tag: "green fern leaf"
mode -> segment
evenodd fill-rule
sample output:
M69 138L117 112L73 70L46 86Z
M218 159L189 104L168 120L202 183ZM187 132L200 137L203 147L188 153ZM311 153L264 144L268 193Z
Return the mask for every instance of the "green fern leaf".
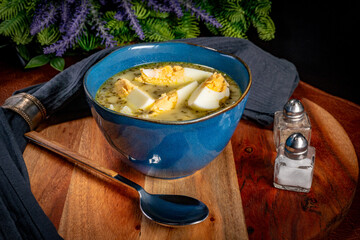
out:
M26 2L25 7L25 11L26 11L28 16L32 16L32 15L36 8L38 4L38 0L23 0Z
M170 16L169 12L160 12L152 10L151 11L150 9L149 14L150 12L149 17L156 18L166 19L167 18Z
M219 31L225 36L229 37L242 38L247 38L246 33L248 29L248 24L244 24L241 22L231 22L229 21L225 18L221 17L217 17L217 18L219 22L222 26Z
M113 20L116 13L115 11L107 11L103 14L102 19L105 20L107 22Z
M42 46L46 45L50 45L56 42L60 37L60 33L57 28L56 28L52 26L49 27L44 29L37 34L37 38L39 42Z
M250 6L251 11L253 11L255 15L269 15L269 14L271 10L271 2L268 0L259 0L255 1L249 1L248 3Z
M100 45L101 42L99 38L96 37L91 34L88 33L88 31L84 31L84 35L83 33L81 37L77 42L80 47L84 50L86 51L90 51L96 48Z
M114 40L118 42L119 45L120 43L120 45L132 42L136 40L137 35L133 34L129 34L131 33L127 34L122 34L115 36L114 35Z
M231 22L246 22L246 13L242 6L241 7L240 2L236 1L237 2L228 2L224 5L224 9L226 9L226 11L223 11L223 16L224 16Z
M104 19L107 20L105 27L109 29L109 33L113 36L114 36L114 40L121 44L127 43L135 40L136 39L135 34L129 27L129 23L126 21L121 21L114 19L114 14L115 16L116 12L110 11L104 15Z
M171 40L175 38L173 33L170 29L170 25L165 21L161 19L151 18L147 19L139 22L142 26L145 36L145 40L150 41L164 41Z
M275 36L275 26L273 20L268 16L260 16L252 21L255 28L256 28L259 35L259 38L263 40L268 40L266 41L273 39Z
M185 12L183 17L179 20L178 21L177 25L174 30L175 36L175 37L179 39L184 38L195 38L200 35L200 28L199 28L197 19L188 12Z
M13 18L20 12L25 9L26 5L26 1L24 0L17 0L9 1L5 0L7 1L2 1L0 5L0 19L4 20L8 20Z
M11 37L13 42L14 42L18 45L24 45L28 44L33 40L33 36L30 33L29 27L23 26L21 28L14 32L14 33Z
M114 19L107 22L106 27L107 28L111 31L109 32L124 33L130 31L128 25L129 24L123 21L119 21Z
M132 9L134 10L135 14L136 15L138 19L145 19L150 15L150 11L146 8L144 1L133 1L133 5Z
M21 29L21 27L28 26L28 21L26 16L24 12L20 12L19 14L14 17L10 19L4 20L4 21L0 23L0 34L6 36L10 36L15 34L16 32L17 31Z
M210 31L211 34L216 35L220 35L220 33L219 29L215 27L211 24L207 23L205 23L206 28Z

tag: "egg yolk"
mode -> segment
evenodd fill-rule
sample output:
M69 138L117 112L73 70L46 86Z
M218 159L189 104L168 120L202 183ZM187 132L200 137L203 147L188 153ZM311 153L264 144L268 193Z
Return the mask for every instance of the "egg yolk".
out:
M228 85L225 79L222 75L222 74L216 72L208 78L204 83L203 86L208 88L212 90L217 92L221 92L225 91L225 90L228 86Z
M140 69L142 75L134 79L137 80L137 81L156 85L175 85L183 81L184 75L184 68L180 66L175 66L173 67L169 65L168 65L161 68L157 68L149 70L150 69Z
M129 94L135 87L129 80L125 79L120 79L114 84L115 90L121 98L124 98L129 95Z
M164 94L159 98L156 100L152 107L151 106L150 112L154 112L159 113L165 111L171 110L171 109L175 108L176 104L178 100L178 96L176 91L171 91L170 93Z

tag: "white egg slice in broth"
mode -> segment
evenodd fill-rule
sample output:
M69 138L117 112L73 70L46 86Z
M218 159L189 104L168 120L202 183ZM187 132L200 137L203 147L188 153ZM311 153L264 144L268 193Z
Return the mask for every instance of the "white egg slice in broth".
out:
M176 106L180 106L179 105L184 103L189 97L191 94L195 89L198 85L198 82L196 81L194 81L177 90L177 95L178 99L177 100Z
M185 66L184 71L184 76L187 80L188 81L196 81L201 82L209 78L209 77L214 73L205 71L192 68L186 68Z
M198 87L194 91L189 98L188 105L192 108L198 110L214 110L220 107L220 103L223 99L228 98L230 94L229 85L226 81L221 74L215 73L210 77Z
M115 86L115 90L121 98L125 98L127 101L129 106L133 108L134 109L145 109L152 105L155 101L150 95L133 84L128 80L123 78L121 78L114 84Z
M127 97L127 100L130 106L135 108L136 109L145 109L147 108L155 102L155 100L145 92L140 89L136 87L131 91Z

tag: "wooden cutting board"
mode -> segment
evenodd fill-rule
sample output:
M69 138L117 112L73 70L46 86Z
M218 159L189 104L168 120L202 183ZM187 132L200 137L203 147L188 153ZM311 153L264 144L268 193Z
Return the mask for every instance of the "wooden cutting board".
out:
M114 170L143 186L149 193L158 193L181 194L197 198L202 201L209 207L210 213L207 219L202 223L190 226L178 228L164 227L150 221L141 214L137 193L131 189L119 184L115 184L103 177L86 172L81 169L70 164L57 155L32 144L28 144L24 153L24 157L29 173L32 190L38 202L64 239L207 239L248 239L247 232L231 143L229 143L225 149L214 161L204 168L191 176L174 180L165 180L148 177L130 168L120 160L122 156L113 150L102 135L95 122L91 117L81 119L45 127L38 131L50 140L58 142L85 156L98 165Z
M120 156L109 146L91 117L45 127L38 131L50 140L58 142L86 156L98 164L119 172L143 186L150 192L183 194L198 198L209 206L210 214L206 221L197 225L175 229L163 227L153 223L143 217L139 210L137 193L127 187L113 184L107 180L97 177L69 164L56 155L31 144L27 145L24 156L29 172L32 189L36 198L59 232L66 239L255 239L326 239L329 233L337 227L345 217L352 203L357 186L359 169L357 157L352 143L343 127L328 111L306 98L301 98L302 94L296 96L302 101L313 125L311 143L316 149L316 157L312 190L308 193L301 193L279 190L272 186L273 170L276 153L273 141L273 134L271 128L262 128L250 121L242 120L238 126L229 144L221 155L205 168L192 176L176 180L161 180L144 176L119 161ZM344 111L338 107L337 112Z

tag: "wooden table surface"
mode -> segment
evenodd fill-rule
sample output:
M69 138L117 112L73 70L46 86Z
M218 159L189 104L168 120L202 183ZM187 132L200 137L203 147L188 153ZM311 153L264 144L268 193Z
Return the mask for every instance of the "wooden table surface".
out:
M301 82L292 96L302 100L314 126L312 144L317 148L317 154L313 187L309 194L301 194L277 190L271 186L273 166L273 161L276 155L272 142L272 132L270 128L263 128L250 121L241 120L240 124L231 141L234 162L248 234L250 239L308 239L317 238L336 239L360 239L360 194L357 190L358 172L357 156L360 156L360 133L359 129L360 117L360 106L328 94L305 83ZM48 66L24 72L20 67L15 67L3 61L0 65L1 78L0 83L0 104L16 90L28 86L50 80L57 72ZM51 219L57 219L55 215L60 213L53 209ZM74 63L78 59L68 59L66 63ZM59 222L54 222L55 226L59 227ZM42 196L42 201L46 200L46 196ZM60 180L58 188L62 187ZM63 165L65 170L67 165Z

